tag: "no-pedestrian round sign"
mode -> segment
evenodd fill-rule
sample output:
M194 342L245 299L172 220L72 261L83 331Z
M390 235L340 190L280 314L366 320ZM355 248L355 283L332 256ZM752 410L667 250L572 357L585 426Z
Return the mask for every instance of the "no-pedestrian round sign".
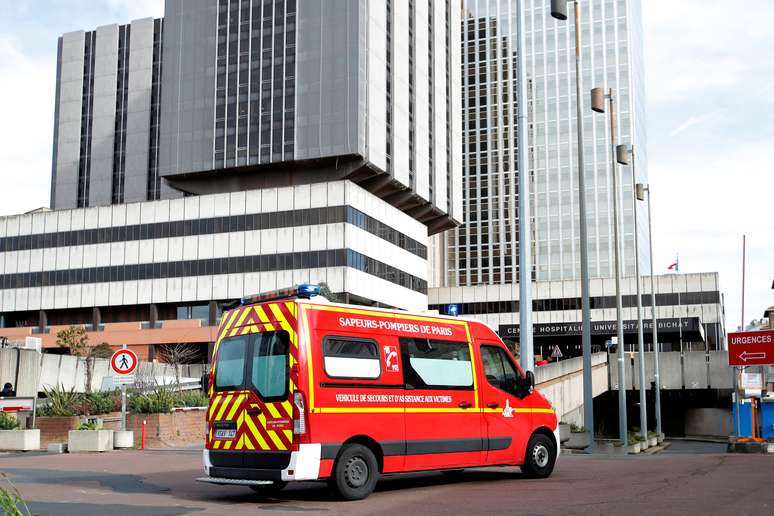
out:
M111 356L111 368L114 374L124 376L133 374L138 364L138 357L134 352L128 349L119 349Z

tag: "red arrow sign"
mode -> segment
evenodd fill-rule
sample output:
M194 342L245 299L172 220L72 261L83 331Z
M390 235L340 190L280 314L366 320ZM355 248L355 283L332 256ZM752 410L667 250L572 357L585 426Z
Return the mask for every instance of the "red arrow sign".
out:
M741 366L774 364L774 330L769 330L765 331L760 331L728 333L728 351L729 365L734 366Z

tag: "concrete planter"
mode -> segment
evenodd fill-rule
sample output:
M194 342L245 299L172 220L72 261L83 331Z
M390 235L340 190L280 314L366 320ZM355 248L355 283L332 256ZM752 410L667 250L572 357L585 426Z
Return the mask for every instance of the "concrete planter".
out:
M663 443L665 439L665 434L663 433L661 433L657 435L657 442L658 444L662 444Z
M628 454L636 454L640 453L641 449L641 443L637 442L639 443L630 444L627 449Z
M571 432L571 426L568 424L559 424L560 443L563 444L569 441Z
M114 442L114 446L116 449L127 448L134 448L134 431L118 431L114 431L113 438Z
M654 447L658 445L659 443L658 438L656 437L649 437L648 442L649 447Z
M584 449L591 445L591 434L587 432L580 432L576 433L572 432L571 431L569 439L565 444L564 442L564 447L571 449Z
M5 451L23 451L40 450L40 430L36 429L28 429L24 430L0 430L0 450Z
M102 452L112 450L114 446L112 430L70 430L68 434L68 450L71 453L86 452Z
M640 446L640 451L644 451L648 449L649 448L649 444L648 441L641 441L638 443Z

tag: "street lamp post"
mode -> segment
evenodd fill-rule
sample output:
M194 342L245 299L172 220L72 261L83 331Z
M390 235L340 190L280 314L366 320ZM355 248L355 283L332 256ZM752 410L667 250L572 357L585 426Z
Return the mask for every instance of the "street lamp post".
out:
M636 301L639 370L640 428L643 442L647 443L647 412L646 399L644 342L642 312L641 287L641 281L639 265L639 251L637 205L638 200L636 182L635 150L633 144L630 148L623 144L617 146L616 151L618 163L624 165L630 164L632 169L632 202L634 229L634 248L635 252L634 259L635 263Z
M584 409L584 425L591 434L591 448L594 448L594 425L591 344L589 277L587 220L584 153L584 119L583 112L581 44L580 37L580 8L578 0L569 0L574 3L575 35L576 104L576 111L578 166L578 190L581 284L582 312L583 391ZM558 20L567 20L567 0L551 0L551 15Z
M534 353L532 327L532 288L530 196L528 161L528 125L526 60L524 54L526 49L524 0L518 0L516 5L517 17L517 47L516 51L517 67L517 94L518 116L517 122L518 142L518 151L519 197L518 201L519 219L519 274L520 360L522 369L526 372L534 370Z
M620 198L617 175L616 144L615 101L612 87L606 95L602 88L592 88L591 93L591 107L594 112L605 113L604 101L608 99L609 103L611 150L611 165L613 185L614 209L614 248L616 299L617 331L618 378L619 400L619 429L620 439L624 447L628 446L626 403L626 388L624 363L625 359L622 313L621 278L620 247L620 227L619 210Z
M654 356L655 405L656 431L660 439L662 432L661 401L660 396L660 383L659 360L660 347L658 343L655 285L653 267L653 249L652 226L651 203L651 192L649 184L636 183L636 197L640 200L644 200L644 192L647 192L649 248L651 268L650 273L651 296L652 318L652 337Z

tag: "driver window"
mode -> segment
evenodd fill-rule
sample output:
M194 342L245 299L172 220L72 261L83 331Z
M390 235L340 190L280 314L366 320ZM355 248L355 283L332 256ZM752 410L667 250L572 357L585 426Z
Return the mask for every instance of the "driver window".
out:
M516 381L518 374L515 368L508 358L504 350L499 347L493 346L481 346L481 354L484 372L487 380L491 385L497 388L515 395L516 387Z

